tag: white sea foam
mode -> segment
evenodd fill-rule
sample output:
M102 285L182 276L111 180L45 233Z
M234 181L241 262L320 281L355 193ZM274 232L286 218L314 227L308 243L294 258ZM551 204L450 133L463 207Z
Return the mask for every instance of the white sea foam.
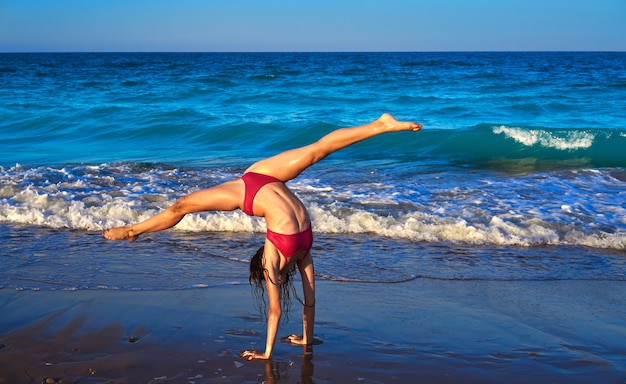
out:
M366 233L394 238L402 238L417 241L431 241L522 246L572 244L601 248L626 249L626 230L612 233L585 230L573 226L566 220L561 223L547 222L539 218L523 220L523 216L514 212L501 215L493 215L487 223L479 215L487 214L481 210L465 210L463 216L446 215L444 207L429 213L417 211L408 212L397 216L386 215L355 208L347 208L339 204L325 206L308 202L315 231L319 233ZM114 198L104 195L99 202L85 202L68 199L66 191L53 194L39 193L32 188L26 188L11 199L0 199L0 220L16 223L37 225L55 228L68 228L97 231L143 220L157 213L160 209L145 209L135 200L124 198ZM175 230L196 232L206 231L265 232L264 220L250 217L239 211L202 213L188 215L176 226ZM585 207L563 204L560 208L564 214L571 215ZM614 214L622 214L623 210L616 206ZM174 201L163 201L163 207ZM96 196L89 196L92 201Z
M596 135L586 131L568 131L564 136L560 136L554 132L537 129L525 129L514 127L501 126L492 128L495 134L504 134L507 138L511 138L517 142L529 147L537 145L548 148L552 148L565 151L566 150L586 149L592 146Z
M529 246L542 245L576 244L599 248L626 249L626 231L618 231L612 234L600 232L589 233L563 225L557 225L539 220L532 220L520 223L494 215L488 223L477 222L472 217L462 218L442 215L442 210L433 213L409 212L398 217L384 216L363 210L321 206L314 204L309 206L315 231L319 233L344 233L367 234L420 241L452 242L478 244ZM20 205L9 204L6 200L0 202L0 220L23 224L31 224L55 228L68 228L97 231L146 219L159 211L140 209L134 202L123 199L115 199L102 204L89 206L80 201L69 201L44 194L38 194L28 189L19 194ZM246 232L265 232L265 226L262 220L250 217L238 211L192 214L187 216L176 226L175 230L195 232L204 231ZM572 208L564 205L563 209L567 214Z
M309 208L316 233L365 234L420 241L529 246L538 245L582 245L598 248L625 249L626 207L622 204L623 182L612 177L610 172L599 170L574 170L567 173L530 175L513 178L485 175L459 180L455 177L416 176L409 180L394 180L389 183L346 183L339 181L302 178L288 184ZM98 231L144 220L172 204L178 197L224 179L233 179L233 172L159 169L154 168L131 169L127 166L98 166L55 169L15 167L0 173L0 221L49 227ZM265 232L265 224L262 219L249 217L240 211L228 212L211 212L187 215L174 229L180 231Z

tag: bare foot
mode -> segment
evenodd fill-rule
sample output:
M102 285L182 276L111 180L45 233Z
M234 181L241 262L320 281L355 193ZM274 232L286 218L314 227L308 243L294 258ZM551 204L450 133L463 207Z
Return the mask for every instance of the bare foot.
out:
M419 131L422 127L422 125L417 123L409 122L400 122L395 119L391 114L385 113L377 120L383 125L383 129L388 132L401 131L405 131L409 130L415 132Z
M133 232L131 228L127 226L123 227L120 227L109 229L103 232L102 235L105 239L110 240L122 240L135 241L138 237L138 235L133 235Z

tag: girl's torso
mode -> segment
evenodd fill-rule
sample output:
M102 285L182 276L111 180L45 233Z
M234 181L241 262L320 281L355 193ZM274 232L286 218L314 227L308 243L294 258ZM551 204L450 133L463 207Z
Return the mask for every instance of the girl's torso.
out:
M304 205L291 190L286 187L284 183L270 183L260 189L255 198L253 206L253 211L256 216L265 217L268 228L275 232L286 234L291 234L300 232L310 227L310 217Z

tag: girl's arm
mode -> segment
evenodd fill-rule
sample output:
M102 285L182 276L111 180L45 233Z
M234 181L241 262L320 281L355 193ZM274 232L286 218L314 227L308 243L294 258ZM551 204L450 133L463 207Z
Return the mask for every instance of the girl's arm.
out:
M265 352L263 353L251 350L244 351L240 356L249 360L258 359L270 359L272 355L281 316L282 312L280 302L281 295L280 293L279 276L280 260L277 252L275 257L269 257L266 253L265 258L265 285L269 304L267 316L267 335ZM268 260L274 260L273 262Z
M271 280L267 278L270 272L266 272L266 290L268 297L269 305L267 317L267 335L265 352L261 358L266 359L271 358L273 349L275 342L281 316L280 293L280 288L278 280L278 273L275 273Z
M303 336L291 335L288 339L291 343L299 345L309 345L313 344L314 336L315 306L315 287L313 261L310 252L304 258L298 262L298 266L301 276L303 287L304 296L303 311Z

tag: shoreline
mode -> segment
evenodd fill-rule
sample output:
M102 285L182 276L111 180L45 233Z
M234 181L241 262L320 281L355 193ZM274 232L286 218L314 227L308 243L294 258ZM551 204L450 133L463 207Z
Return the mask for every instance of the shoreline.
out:
M320 342L309 355L299 348L277 340L274 358L268 362L242 360L237 354L245 349L265 347L265 327L254 307L248 285L237 285L175 291L17 291L0 289L0 383L27 382L40 383L50 377L60 383L96 382L119 383L238 383L247 382L312 383L391 383L414 382L458 383L523 382L544 383L626 382L626 310L623 305L626 283L594 281L452 281L418 280L399 284L373 284L318 282L318 307L315 335ZM301 332L300 312L295 305L288 322L280 325L279 337Z

